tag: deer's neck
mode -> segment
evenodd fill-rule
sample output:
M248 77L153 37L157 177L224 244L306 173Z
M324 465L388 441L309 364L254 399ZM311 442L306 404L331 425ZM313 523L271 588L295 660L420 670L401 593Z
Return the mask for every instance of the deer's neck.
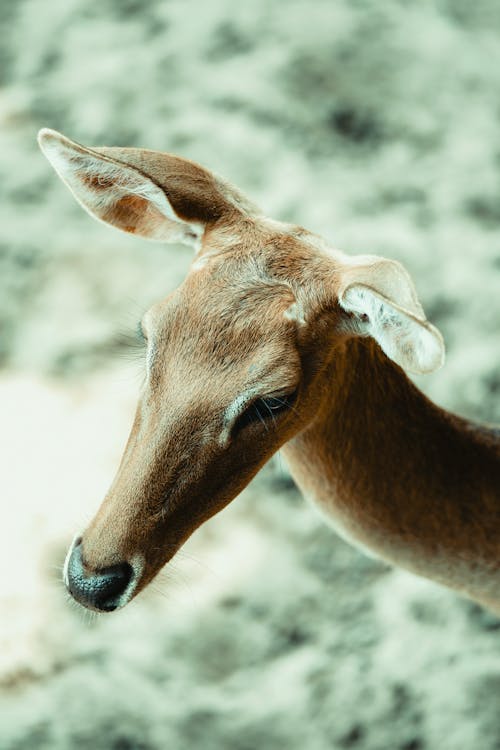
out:
M491 577L495 578L500 598L500 438L495 431L478 427L439 408L423 395L398 366L392 363L371 340L350 340L336 353L329 367L330 390L315 422L288 443L283 450L298 485L328 516L341 534L388 560L445 583L470 592L485 586L482 596L491 588Z

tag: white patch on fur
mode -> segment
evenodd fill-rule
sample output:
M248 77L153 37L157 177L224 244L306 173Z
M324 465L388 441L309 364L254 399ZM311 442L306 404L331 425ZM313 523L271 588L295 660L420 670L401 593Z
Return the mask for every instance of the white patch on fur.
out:
M305 325L306 321L304 314L303 306L296 301L286 310L284 314L287 319L295 322L301 325Z
M228 444L231 431L235 422L258 392L258 389L255 387L244 392L233 401L224 414L223 429L219 438L220 445L224 447Z
M146 378L148 381L150 377L152 364L154 359L155 349L151 336L149 332L150 326L151 311L149 309L143 316L141 323L146 340L146 355L145 359L146 365Z
M426 319L420 320L394 307L377 294L364 285L352 285L346 290L340 302L344 309L358 316L361 329L376 340L388 357L409 371L422 374L434 371L444 363L444 348L442 338L438 331Z
M70 558L74 548L77 540L81 537L82 533L76 533L73 538L68 550L64 563L63 568L63 581L66 588L69 589L69 579L68 570Z
M116 605L116 609L119 609L125 606L132 598L142 575L144 568L145 559L143 555L137 553L127 562L132 566L133 574L127 587L118 600Z
M155 349L152 343L148 342L147 346L146 355L146 376L148 380L150 379L153 360L154 360Z
M194 260L191 266L191 270L196 272L197 271L202 270L207 264L209 259L206 255L201 255Z

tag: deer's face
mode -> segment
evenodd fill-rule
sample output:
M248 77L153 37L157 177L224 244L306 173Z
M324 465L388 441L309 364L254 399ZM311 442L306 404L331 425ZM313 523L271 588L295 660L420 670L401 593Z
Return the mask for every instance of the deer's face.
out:
M408 368L422 371L435 367L441 351L437 332L426 322L407 274L398 264L368 255L355 260L322 246L319 240L309 233L265 219L243 196L201 167L169 155L131 149L86 149L51 131L42 131L40 142L45 153L80 202L94 216L121 229L154 239L194 244L198 252L184 283L164 300L153 306L139 322L144 342L145 376L131 433L117 475L96 517L71 546L65 565L65 582L75 599L89 608L108 612L124 605L152 579L196 528L234 498L274 452L315 417L328 386L322 379L337 345L350 335L373 335L388 354Z
M251 255L246 260L214 257L189 273L184 283L173 293L146 312L139 323L144 345L144 379L132 429L118 473L100 509L68 558L67 576L70 589L86 604L87 590L82 597L69 576L82 567L90 571L85 581L97 578L100 570L109 576L112 595L102 600L92 590L90 606L107 610L120 605L146 585L199 525L226 506L246 485L266 460L314 414L315 403L308 403L308 381L314 374L306 342L302 342L294 295L289 286L259 270ZM126 589L115 596L120 574Z

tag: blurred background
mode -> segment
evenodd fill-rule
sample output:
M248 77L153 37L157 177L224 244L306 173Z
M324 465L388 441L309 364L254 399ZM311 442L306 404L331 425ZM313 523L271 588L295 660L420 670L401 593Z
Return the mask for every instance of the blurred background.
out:
M403 261L415 280L428 317L443 330L448 351L446 367L418 384L440 404L473 418L500 422L500 78L500 6L493 0L379 0L255 0L251 3L191 0L0 0L0 474L0 749L7 750L90 748L97 750L227 749L492 750L500 748L500 623L475 606L434 585L365 557L338 539L300 497L280 460L274 460L230 507L199 530L155 584L122 612L94 618L67 600L60 579L62 561L73 533L91 517L112 479L129 430L140 379L140 367L117 342L119 331L134 329L142 312L181 282L190 261L190 250L145 243L92 221L76 203L35 146L37 129L50 126L87 145L139 146L171 151L198 161L231 180L275 218L301 223L346 251L377 253Z

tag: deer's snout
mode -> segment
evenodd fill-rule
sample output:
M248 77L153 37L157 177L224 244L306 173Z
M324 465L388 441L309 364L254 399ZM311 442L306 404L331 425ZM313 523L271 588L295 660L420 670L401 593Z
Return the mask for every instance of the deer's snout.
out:
M84 606L99 611L110 612L125 604L129 597L125 596L133 585L134 569L127 561L111 566L94 570L88 568L84 562L81 538L75 540L68 554L65 566L64 576L66 585L69 592L75 600Z

